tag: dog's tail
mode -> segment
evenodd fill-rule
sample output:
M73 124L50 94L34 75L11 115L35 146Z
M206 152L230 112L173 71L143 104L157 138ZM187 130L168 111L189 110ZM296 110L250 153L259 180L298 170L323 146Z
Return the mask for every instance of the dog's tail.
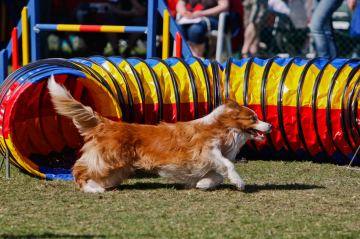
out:
M65 116L73 120L74 125L76 126L80 134L84 136L86 135L86 131L94 127L104 120L100 115L95 112L89 107L82 104L74 99L71 95L68 90L67 90L62 86L55 82L53 74L48 81L48 86L49 92L52 98L52 101L58 114Z

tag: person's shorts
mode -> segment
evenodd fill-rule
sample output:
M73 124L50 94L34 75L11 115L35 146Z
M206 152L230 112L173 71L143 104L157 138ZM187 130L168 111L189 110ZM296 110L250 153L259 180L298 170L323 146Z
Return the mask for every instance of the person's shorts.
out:
M251 23L253 23L257 25L261 25L266 17L267 5L268 0L243 0L244 11L244 15L245 27L249 25Z

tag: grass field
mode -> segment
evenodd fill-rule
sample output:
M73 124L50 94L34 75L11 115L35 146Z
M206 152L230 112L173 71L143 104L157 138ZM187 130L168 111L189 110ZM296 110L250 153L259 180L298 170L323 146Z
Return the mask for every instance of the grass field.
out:
M151 175L140 174L125 183L116 190L100 194L86 194L81 192L72 181L48 181L31 176L13 167L11 169L11 180L6 180L4 167L0 173L0 238L184 238L360 238L360 172L347 170L331 164L316 164L309 162L285 162L251 161L247 164L236 164L237 169L247 185L245 192L239 192L227 181L214 191L184 190L182 186Z

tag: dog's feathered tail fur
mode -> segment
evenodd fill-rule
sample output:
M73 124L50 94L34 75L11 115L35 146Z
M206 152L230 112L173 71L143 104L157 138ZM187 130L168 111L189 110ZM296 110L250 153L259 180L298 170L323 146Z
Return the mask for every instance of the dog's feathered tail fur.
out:
M81 135L85 137L86 142L88 137L88 131L95 128L98 124L104 122L108 122L109 120L103 117L96 112L94 112L92 108L84 105L74 99L68 90L67 90L62 86L57 83L53 75L48 79L48 87L52 100L55 109L58 114L65 116L71 119ZM94 173L94 171L101 172L101 167L94 168L93 170L89 170L89 168L82 160L78 160L72 169L73 169L74 177L77 183L82 187L86 185L86 182L90 174ZM92 155L95 161L94 166L101 166L101 159L96 155ZM84 153L84 148L82 150Z
M86 131L90 129L95 127L100 122L105 119L91 109L91 108L83 105L72 97L69 91L68 91L62 86L55 82L53 74L48 81L48 86L49 92L52 98L52 101L58 114L63 115L73 120L74 125L78 128L80 134L84 136L86 135Z

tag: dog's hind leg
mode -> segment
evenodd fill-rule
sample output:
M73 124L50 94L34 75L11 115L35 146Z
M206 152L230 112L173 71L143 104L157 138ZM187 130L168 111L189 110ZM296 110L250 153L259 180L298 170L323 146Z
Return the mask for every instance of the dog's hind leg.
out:
M83 163L78 161L79 162L76 162L73 168L72 168L75 181L77 183L81 190L87 193L102 193L106 190L103 187L91 178L88 172L88 167L84 164Z
M106 189L111 188L118 187L122 182L128 178L133 171L131 167L127 166L129 167L123 167L111 170L108 176L95 179L88 179L83 185L81 188L84 192L89 193L101 193L105 192Z
M208 189L213 188L221 184L224 180L223 176L220 174L212 170L213 171L209 171L202 179L197 182L196 187L196 188L204 190Z
M119 186L124 181L128 179L133 172L134 170L130 165L126 165L126 166L118 168L111 170L108 176L100 178L96 181L104 188L114 188Z

